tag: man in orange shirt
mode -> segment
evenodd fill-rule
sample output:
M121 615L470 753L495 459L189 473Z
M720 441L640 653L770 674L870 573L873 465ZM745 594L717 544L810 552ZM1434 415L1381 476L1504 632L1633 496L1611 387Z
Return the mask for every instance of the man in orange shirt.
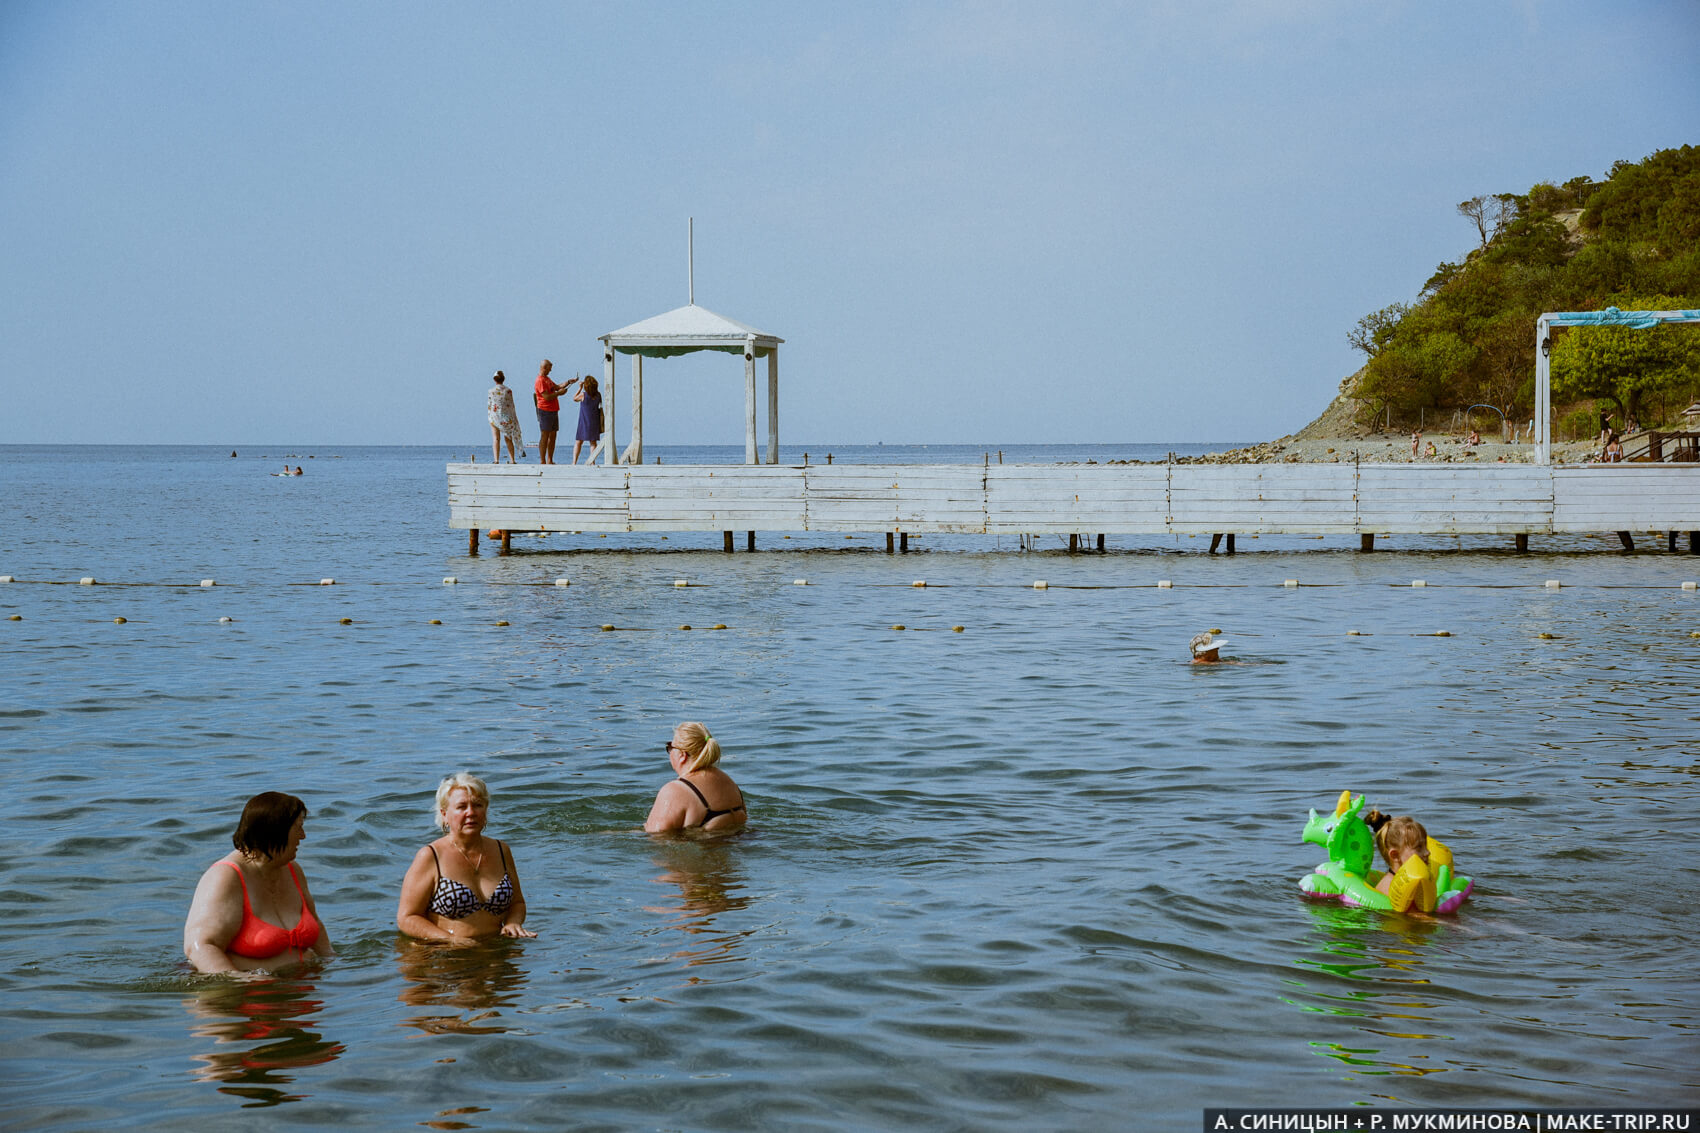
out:
M534 388L534 399L536 404L540 435L538 448L540 464L555 464L553 459L559 425L559 396L569 391L577 378L559 386L551 380L552 362L546 358L541 364Z

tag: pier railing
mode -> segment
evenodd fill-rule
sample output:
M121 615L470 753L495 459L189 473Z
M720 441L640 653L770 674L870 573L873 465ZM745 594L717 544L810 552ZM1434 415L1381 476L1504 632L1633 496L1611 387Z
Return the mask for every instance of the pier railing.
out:
M564 466L451 464L447 469L451 527L474 530L623 532L732 531L1041 534L1059 533L1528 534L1700 529L1700 466L1633 464L1587 466L1314 464L1013 465L658 465Z

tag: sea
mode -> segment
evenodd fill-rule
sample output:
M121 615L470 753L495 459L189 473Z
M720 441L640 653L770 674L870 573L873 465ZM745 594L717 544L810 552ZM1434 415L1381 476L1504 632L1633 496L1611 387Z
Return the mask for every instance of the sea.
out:
M1205 1107L1350 1107L1412 1113L1471 1107L1692 1107L1700 1102L1700 973L1691 842L1700 837L1700 598L1700 559L1643 533L1632 555L1609 533L1561 538L1384 537L1365 555L1354 538L1240 537L1231 557L1199 537L1108 537L1104 552L1071 553L1064 537L919 536L891 555L881 534L763 533L726 555L718 533L516 536L506 557L448 527L445 463L489 456L483 446L0 446L0 695L0 747L12 804L0 827L0 1123L7 1129L867 1130L1197 1130ZM326 962L251 981L193 974L182 957L182 924L198 876L225 852L244 800L265 789L299 794L311 810L299 858L336 951ZM538 937L451 950L399 938L394 922L400 877L433 828L436 783L465 768L491 785L490 833L510 845ZM1423 822L1477 886L1457 915L1424 919L1306 901L1297 884L1325 855L1299 835L1344 789ZM646 836L640 824L669 771L663 746L684 719L708 724L749 803L749 828L735 837ZM785 446L785 463L1156 461L1230 445ZM742 446L649 449L666 463L737 463ZM1220 629L1231 665L1189 665L1188 638Z

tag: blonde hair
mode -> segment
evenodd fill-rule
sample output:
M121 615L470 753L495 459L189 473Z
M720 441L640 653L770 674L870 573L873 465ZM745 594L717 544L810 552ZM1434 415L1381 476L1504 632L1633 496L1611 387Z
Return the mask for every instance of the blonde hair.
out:
M687 773L715 766L721 757L722 749L718 742L701 722L688 721L679 724L675 730L676 744L691 756L685 768Z
M484 781L468 771L461 771L443 779L436 791L433 819L440 829L447 829L445 813L450 796L454 790L463 789L468 791L487 806L490 800L489 791Z
M1412 854L1419 856L1426 862L1428 858L1426 830L1421 823L1409 816L1397 816L1375 830L1375 841L1389 867L1393 866L1390 850L1402 850L1408 856Z

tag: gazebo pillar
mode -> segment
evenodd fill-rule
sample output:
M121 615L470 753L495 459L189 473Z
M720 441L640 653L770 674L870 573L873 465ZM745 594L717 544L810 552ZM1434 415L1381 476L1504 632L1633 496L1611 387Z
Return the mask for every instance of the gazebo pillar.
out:
M768 445L767 454L767 463L771 465L778 463L778 382L777 347L769 351L767 362Z
M605 350L605 378L603 384L604 413L606 417L605 428L602 434L602 443L604 447L604 463L610 466L617 462L614 440L616 420L615 408L616 404L615 392L615 352L611 346Z
M1550 375L1551 327L1546 317L1537 320L1536 335L1536 368L1535 435L1536 444L1535 463L1545 465L1550 463L1551 450L1550 441L1551 405L1550 396Z
M643 370L641 354L631 355L632 375L633 403L632 439L629 451L629 463L643 464L642 438L643 422L642 397L643 393Z
M745 367L746 402L746 463L751 465L758 464L757 437L757 410L755 364L755 346L753 337L745 341L744 357Z

